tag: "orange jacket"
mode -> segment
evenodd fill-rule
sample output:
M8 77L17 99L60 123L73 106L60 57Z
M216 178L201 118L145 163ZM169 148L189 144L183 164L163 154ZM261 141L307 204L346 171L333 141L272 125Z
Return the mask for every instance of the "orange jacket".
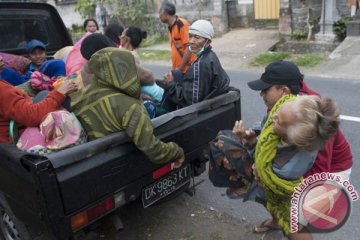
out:
M186 20L182 18L176 17L176 21L175 22L169 29L168 35L171 48L172 67L175 68L179 68L180 65L182 60L182 57L188 44L189 37L188 32L189 28L189 24ZM195 61L196 57L193 53L191 55L186 66L181 70L184 74L193 61Z

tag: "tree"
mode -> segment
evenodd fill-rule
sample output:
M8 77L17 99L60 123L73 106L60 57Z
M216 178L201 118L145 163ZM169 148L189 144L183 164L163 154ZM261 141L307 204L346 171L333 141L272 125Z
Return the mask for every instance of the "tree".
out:
M167 29L165 25L161 23L157 16L148 13L147 8L154 6L150 4L148 7L146 4L146 0L103 0L99 1L95 0L77 0L76 12L77 10L83 18L87 18L95 16L95 10L97 5L101 5L106 6L109 10L110 21L113 21L119 23L124 26L136 26L140 27L144 29L148 32L148 36L147 40L150 41L157 39L161 39L167 36Z
M84 18L94 17L95 13L95 9L97 1L98 2L102 2L104 1L86 0L78 0L77 3L75 10L80 13L80 15Z
M98 1L94 0L78 0L77 2L76 11L78 11L82 17L86 18L94 16L95 9L97 5L106 5L113 10L109 13L111 17L117 19L117 21L121 23L125 23L128 25L141 25L146 22L145 17L145 5L143 1L137 0L102 0Z

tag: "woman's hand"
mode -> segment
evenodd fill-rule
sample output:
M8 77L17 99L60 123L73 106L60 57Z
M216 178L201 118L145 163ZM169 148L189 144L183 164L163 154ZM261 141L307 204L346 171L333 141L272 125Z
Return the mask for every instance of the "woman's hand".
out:
M164 74L163 79L163 83L165 86L169 86L168 85L172 80L173 82L173 76L170 70L165 74Z
M69 80L64 80L63 82L57 90L57 91L66 96L69 94L78 90L78 86L75 81Z
M253 130L245 129L244 125L242 120L238 121L236 121L232 132L238 136L243 144L249 146L250 146L256 143L256 134Z
M149 95L142 93L140 95L140 99L143 101L149 100L153 100L152 99Z
M234 168L232 164L230 163L226 157L224 157L223 161L223 165L225 169L232 170L234 170Z

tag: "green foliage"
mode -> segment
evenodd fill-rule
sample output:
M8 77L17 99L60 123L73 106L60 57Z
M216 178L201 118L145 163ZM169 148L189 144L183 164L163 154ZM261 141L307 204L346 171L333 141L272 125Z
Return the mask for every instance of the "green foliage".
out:
M83 18L88 18L94 16L95 10L97 4L102 4L112 9L109 11L110 17L110 21L117 22L125 26L136 26L142 28L148 32L148 38L144 40L148 43L142 45L148 45L152 41L156 42L163 38L167 36L167 32L166 25L160 22L157 16L155 17L147 14L147 10L146 1L138 0L103 0L99 1L93 0L78 0L77 3L76 10L80 13Z
M333 32L338 36L341 41L345 39L346 37L346 32L348 23L353 19L350 17L344 17L346 18L342 18L337 21L336 20L333 24Z
M139 47L145 47L157 44L168 43L168 38L163 36L159 33L156 33L149 36L141 42L141 46Z
M138 26L142 23L146 21L145 18L145 11L146 13L145 5L141 1L121 0L106 0L107 3L110 4L113 10L111 13L111 17L112 17L123 23L127 26L134 25Z
M307 32L303 31L305 30L298 29L294 31L291 35L291 39L296 40L303 40L307 38Z
M75 10L80 13L80 15L84 18L88 18L94 14L96 5L96 1L94 0L77 0L77 4ZM102 1L97 1L100 2L104 2Z
M290 53L286 52L269 52L267 53L261 54L254 58L250 63L250 65L255 66L263 66L267 65L272 62L280 60L282 60L289 57L290 55Z
M300 67L304 67L311 68L316 66L325 61L326 58L322 55L314 54L306 54L298 56L294 59L294 63L298 66Z
M290 53L286 52L270 52L268 53L260 54L250 62L250 65L255 66L265 66L275 61L282 60L287 59L285 60L293 61L297 66L302 67L311 68L316 66L320 64L326 60L326 56L319 54L311 54L291 55Z
M81 33L85 32L84 31L83 26L81 25L76 24L72 24L71 27L71 32L78 33L80 32Z

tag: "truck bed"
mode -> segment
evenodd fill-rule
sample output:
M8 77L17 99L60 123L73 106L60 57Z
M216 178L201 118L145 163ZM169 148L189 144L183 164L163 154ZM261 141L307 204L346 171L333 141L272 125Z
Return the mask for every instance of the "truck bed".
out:
M155 181L152 176L153 171L163 166L151 163L143 153L137 149L124 132L120 132L84 144L53 153L45 157L38 156L24 153L11 146L0 145L2 153L0 170L4 180L12 183L0 182L0 187L18 218L36 228L51 229L53 235L60 239L65 239L71 231L70 217L96 204L101 200L120 192L124 195L123 205L140 197L142 193L142 189ZM152 120L155 135L165 142L174 141L184 149L187 164L195 164L206 161L204 154L208 148L208 143L215 137L219 130L232 128L235 120L241 119L240 108L240 91L232 91L228 93L161 116Z

